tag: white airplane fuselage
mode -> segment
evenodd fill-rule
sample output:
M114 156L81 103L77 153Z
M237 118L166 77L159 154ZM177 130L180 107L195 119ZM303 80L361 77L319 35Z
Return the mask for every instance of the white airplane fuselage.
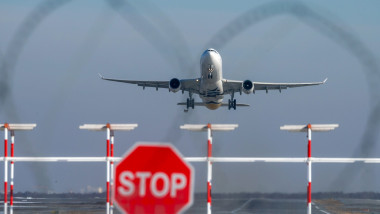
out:
M216 50L212 49L207 49L202 55L200 60L201 72L200 94L199 95L205 105L209 109L214 110L220 107L222 103L223 97L222 69L222 59L220 55Z

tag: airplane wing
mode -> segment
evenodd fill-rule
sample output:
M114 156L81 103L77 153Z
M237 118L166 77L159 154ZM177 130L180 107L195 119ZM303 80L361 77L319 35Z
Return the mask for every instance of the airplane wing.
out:
M327 81L327 77L324 81L320 82L299 83L277 83L257 82L252 82L253 86L253 92L257 90L266 90L267 93L268 91L269 90L279 90L281 93L281 90L289 88L300 87L318 85L323 84ZM225 95L226 94L237 92L242 92L243 90L243 82L245 81L228 80L224 80L223 83L223 87Z
M144 87L149 87L156 88L157 91L159 89L157 88L162 88L169 89L169 82L171 81L142 81L132 80L116 79L106 78L100 74L99 73L100 78L104 80L118 82L133 84L143 87L144 90L146 88ZM181 82L181 87L179 90L192 92L193 93L199 94L199 88L200 80L198 79L183 79L179 81Z

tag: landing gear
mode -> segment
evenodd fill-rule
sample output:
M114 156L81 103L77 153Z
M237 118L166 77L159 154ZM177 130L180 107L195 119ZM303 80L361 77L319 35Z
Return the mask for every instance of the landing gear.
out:
M230 110L232 107L235 111L236 109L236 99L231 100L230 98L228 101L228 109Z
M231 94L231 99L228 100L228 109L230 110L232 107L235 111L236 109L236 99L234 99L234 93Z
M188 98L187 101L187 108L188 110L191 106L192 109L194 109L194 99L192 98Z
M192 94L193 93L189 92L189 98L187 98L186 107L186 109L184 109L184 112L188 112L189 108L195 109L194 108L194 99L192 98Z

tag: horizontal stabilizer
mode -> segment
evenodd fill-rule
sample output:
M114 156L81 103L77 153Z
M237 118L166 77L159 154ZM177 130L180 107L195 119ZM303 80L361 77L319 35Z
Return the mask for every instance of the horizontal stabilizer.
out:
M249 104L237 103L236 102L236 106L247 107L251 106ZM228 103L222 103L222 106L227 106L228 108Z
M195 101L194 106L205 106L206 104L202 102L196 102ZM247 104L237 103L236 106L240 106L247 107L251 105ZM179 102L181 103L177 103L177 105L181 105L185 106L188 104L185 102ZM222 103L221 107L222 106L224 106L228 107L228 103Z

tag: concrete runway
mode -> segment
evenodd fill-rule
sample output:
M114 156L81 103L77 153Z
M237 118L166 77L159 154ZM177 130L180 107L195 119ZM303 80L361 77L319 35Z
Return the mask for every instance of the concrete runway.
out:
M267 214L306 214L306 200L300 199L278 199L256 198L234 198L232 199L213 199L213 203L212 212L219 214L246 214L250 213ZM62 214L67 213L105 213L105 198L102 197L86 198L23 198L19 197L15 199L15 205L14 212L17 214L22 213L58 213ZM353 214L366 213L380 213L380 200L362 199L322 199L313 201L312 212L316 214L344 214L349 213ZM194 204L184 213L193 214L206 213L206 199L195 199ZM0 213L3 213L3 204L0 205ZM120 213L115 209L114 213Z
M306 200L296 199L270 199L250 198L246 199L242 198L243 199L214 199L213 202L212 212L219 214L250 214L254 213L263 214L272 214L276 213L281 214L306 214ZM202 213L206 213L206 208L204 200L196 200L192 207L185 213L191 214ZM325 214L322 209L317 209L313 205L313 213L321 214Z

